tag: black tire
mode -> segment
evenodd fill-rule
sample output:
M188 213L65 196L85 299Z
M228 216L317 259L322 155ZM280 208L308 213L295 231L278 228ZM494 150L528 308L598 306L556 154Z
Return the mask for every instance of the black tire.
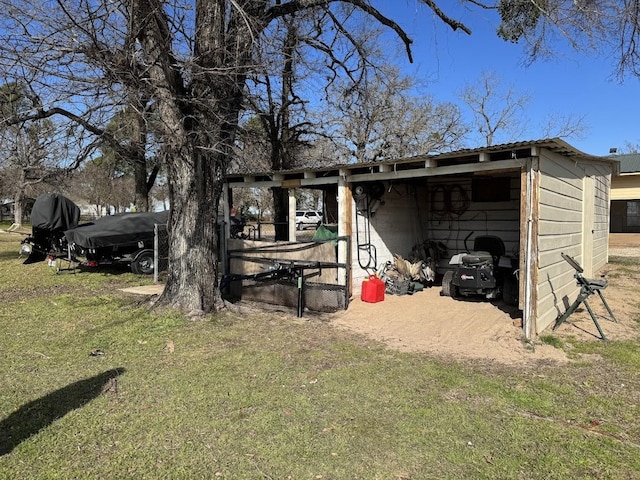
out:
M143 249L134 253L131 263L131 269L134 274L145 275L152 275L154 272L154 251L151 249Z
M502 294L503 300L507 305L512 306L518 306L519 300L519 283L517 278L512 272L506 275L504 282Z
M296 226L296 229L299 230L303 230L303 225L302 223L298 223Z
M452 270L448 270L444 275L442 280L442 284L441 295L450 297L455 298L458 296L457 291L457 287L453 283L453 277L454 273Z

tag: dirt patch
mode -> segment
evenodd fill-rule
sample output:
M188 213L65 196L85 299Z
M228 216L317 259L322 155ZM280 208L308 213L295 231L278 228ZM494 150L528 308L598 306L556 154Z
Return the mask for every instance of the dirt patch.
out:
M518 320L518 313L501 302L494 302L459 300L440 296L440 287L434 287L412 295L394 296L386 295L384 302L372 303L362 302L359 298L352 301L347 311L337 313L332 318L332 322L336 327L354 331L383 342L393 348L415 352L427 352L435 356L505 364L565 363L571 361L566 353L537 339L526 341ZM640 234L633 238L627 237L609 251L611 256L625 256L636 259L633 266L615 263L606 265L602 272L609 281L609 287L602 291L618 322L611 321L599 298L593 295L589 301L607 338L611 340L635 339L640 336L636 319L640 313L640 302L637 298L637 287L640 281L636 257L640 257ZM585 308L581 308L553 333L550 329L542 334L552 333L560 338L572 336L584 341L601 341L596 327Z

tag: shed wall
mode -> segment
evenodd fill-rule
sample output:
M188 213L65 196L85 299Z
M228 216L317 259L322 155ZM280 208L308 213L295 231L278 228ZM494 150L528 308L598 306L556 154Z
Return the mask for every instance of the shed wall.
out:
M609 207L610 166L606 164L586 163L577 163L543 149L540 159L540 172L538 229L539 233L538 252L538 271L536 291L536 329L538 334L554 322L558 315L564 312L577 296L578 289L573 276L574 270L559 254L563 252L575 258L581 265L590 264L593 271L603 266L607 260L607 251ZM586 176L593 180L593 193L585 196ZM583 253L583 245L590 245L589 251ZM585 255L589 255L590 259L585 263ZM585 212L589 212L589 218L584 218ZM585 235L591 235L592 239L585 239ZM585 272L588 276L593 273Z
M611 171L609 165L601 165L593 164L588 175L593 175L595 180L595 205L594 210L595 216L594 221L593 264L593 275L608 262L608 246L610 215L610 199Z
M367 209L367 204L352 200L352 244L351 251L352 259L353 285L354 291L360 291L362 281L387 261L393 261L393 254L399 254L406 258L410 254L412 246L417 242L420 237L421 223L419 214L415 211L416 203L412 188L406 185L395 186L389 190L389 184L385 184L385 192L382 198L383 203L377 209L373 215L369 217L363 210Z
M519 250L520 188L519 171L510 178L510 192L508 201L490 202L472 202L471 177L443 177L431 179L428 185L429 198L424 199L429 206L429 219L427 225L430 240L439 241L446 245L450 256L454 254L465 250L464 238L471 234L467 243L469 249L473 248L473 241L476 236L485 235L494 235L500 237L505 244L505 250L507 254L516 254ZM464 208L460 196L459 190L463 191L468 203ZM441 262L441 266L446 268L448 261ZM446 199L447 191L450 196L449 202Z
M352 266L354 290L359 291L362 281L370 274L365 268L374 269L393 259L394 254L399 254L405 258L410 256L412 248L428 240L442 243L447 246L448 256L440 259L438 273L443 274L448 267L449 256L465 250L464 238L471 233L467 246L472 249L474 237L481 235L496 235L504 241L507 254L516 254L519 250L520 192L520 172L514 172L509 178L510 192L508 201L492 202L472 202L471 176L435 177L408 184L385 184L384 204L376 211L370 222L370 239L373 249L363 247L367 239L367 217L358 211L358 202L353 200L352 227ZM450 196L446 200L444 191ZM375 250L375 259L371 255Z

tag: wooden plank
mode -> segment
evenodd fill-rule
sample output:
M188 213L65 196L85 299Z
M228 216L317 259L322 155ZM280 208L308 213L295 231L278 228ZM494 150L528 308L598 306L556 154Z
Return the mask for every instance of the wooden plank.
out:
M640 174L635 174L632 176L627 176L613 177L611 181L611 200L635 200L640 198Z
M573 210L564 208L562 205L557 206L546 204L540 204L540 221L557 222L580 222L582 218L582 214L581 210Z
M348 176L348 181L352 183L372 181L382 181L437 176L442 175L471 174L477 172L500 172L519 171L523 160L500 160L481 164L479 163L462 164L429 168L419 168L408 170L402 170L391 172L382 173L356 174Z
M520 215L519 232L519 288L519 303L518 308L524 311L525 295L525 284L526 258L527 230L529 221L528 214L527 192L528 184L528 171L531 162L528 161L527 168L523 168L520 173L520 200L519 211Z
M531 226L532 230L531 241L532 252L539 252L538 246L540 222L538 221L539 217L539 209L540 205L539 198L541 173L540 175L540 160L535 158L532 162L532 172L533 178L532 187L532 217L533 221ZM527 333L527 338L531 338L534 331L536 334L541 331L538 322L538 314L539 310L537 288L539 277L539 263L538 256L534 254L530 259L532 264L530 268L532 289L531 300L532 311L529 326Z
M353 242L352 231L352 208L353 200L351 187L346 180L346 175L340 175L338 183L338 236L342 237L347 236L351 237L351 242ZM352 258L349 258L347 242L338 242L338 262L345 265L352 262ZM348 284L348 296L352 296L353 280L353 271L350 267L348 277L345 272L341 272L340 279L342 284ZM353 247L350 251L353 252Z
M546 190L546 189L542 191L540 200L541 204L549 205L559 207L565 208L569 210L577 211L581 211L581 202L578 198L571 196L564 195L556 191Z

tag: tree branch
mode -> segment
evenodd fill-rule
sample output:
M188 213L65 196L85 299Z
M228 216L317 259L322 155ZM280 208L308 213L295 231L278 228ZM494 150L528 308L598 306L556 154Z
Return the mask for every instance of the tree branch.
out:
M353 5L374 18L383 25L395 31L405 45L405 47L409 61L413 64L413 57L411 47L413 40L409 38L405 31L395 22L367 3L362 0L293 0L284 4L278 4L268 9L266 16L267 22L277 18L292 14L307 9L318 7L325 7L329 4L339 2ZM458 27L462 27L467 28L463 24L458 24ZM443 16L437 15L444 20Z

